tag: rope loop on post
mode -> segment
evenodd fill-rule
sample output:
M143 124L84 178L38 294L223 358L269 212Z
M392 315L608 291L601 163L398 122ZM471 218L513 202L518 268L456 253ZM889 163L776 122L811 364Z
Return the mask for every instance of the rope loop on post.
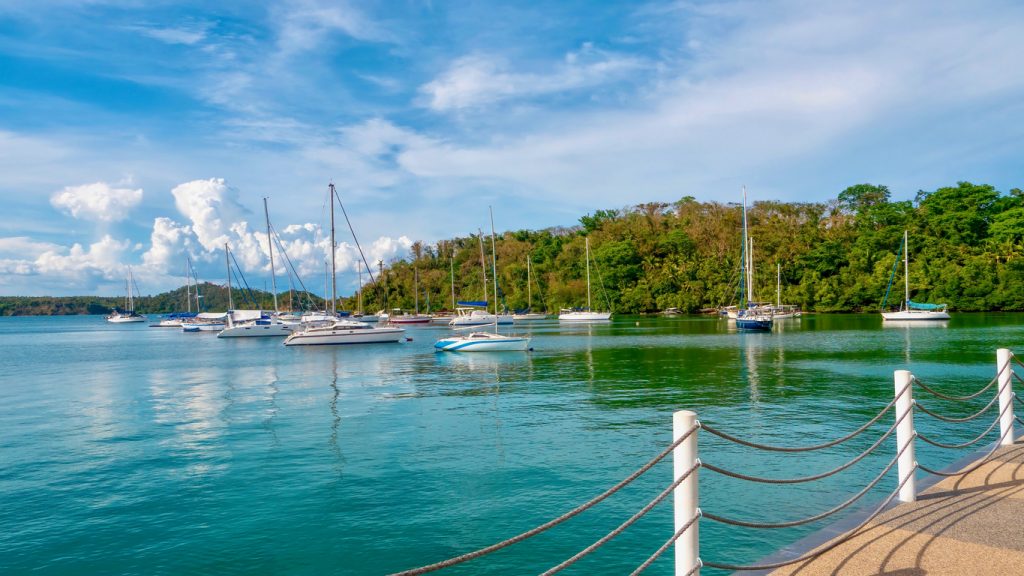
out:
M883 417L895 404L897 399L912 385L913 381L911 381L878 413L869 421L849 434L845 436L829 442L805 447L787 447L767 445L744 440L719 430L705 423L701 423L701 428L719 437L737 444L761 450L792 453L814 451L836 446L858 436Z
M783 479L776 479L753 476L731 471L708 463L703 463L703 468L734 478L758 483L773 484L793 484L814 481L831 476L852 466L877 449L896 429L899 425L912 411L908 410L874 443L859 455L843 464L829 471L809 476Z

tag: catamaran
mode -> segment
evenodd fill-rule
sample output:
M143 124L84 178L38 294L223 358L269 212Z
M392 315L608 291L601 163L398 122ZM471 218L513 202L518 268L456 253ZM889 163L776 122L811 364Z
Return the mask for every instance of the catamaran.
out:
M906 229L901 247L904 257L904 263L905 297L898 311L886 312L881 313L884 321L925 321L948 320L950 316L946 304L933 304L912 302L909 297L909 257L908 233ZM884 310L898 263L898 255L882 305L882 309Z
M128 266L128 276L126 280L125 310L116 309L106 317L106 321L112 323L128 323L143 322L147 320L143 315L136 313L134 309L134 296L133 292L134 282L130 266Z
M589 246L589 237L585 237L585 249L587 292L587 307L584 309L561 309L557 320L561 321L584 322L605 321L610 320L611 312L597 312L592 310L591 305L590 255Z
M379 343L392 343L400 341L406 330L392 326L374 326L368 323L344 319L335 319L329 325L312 327L291 333L284 341L285 346L308 345L333 345ZM337 195L333 183L329 185L331 224L331 290L332 294L330 314L336 315L336 266L335 257L336 251L334 217L334 202Z
M524 351L529 350L531 338L527 336L503 335L498 333L498 321L493 322L494 332L472 332L467 335L454 335L437 340L434 346L436 351L483 352L506 351ZM498 317L498 311L495 238L493 219L493 213L491 210L492 275L495 299L494 318Z

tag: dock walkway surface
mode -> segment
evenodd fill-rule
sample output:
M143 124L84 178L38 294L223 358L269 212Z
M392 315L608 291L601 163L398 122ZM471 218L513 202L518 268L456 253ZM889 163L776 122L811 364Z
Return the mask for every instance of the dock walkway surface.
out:
M969 474L944 479L919 495L916 502L901 504L879 515L850 540L813 559L770 572L773 576L862 575L912 576L967 575L1024 575L1024 442L1018 438L1016 443L999 449L990 460Z

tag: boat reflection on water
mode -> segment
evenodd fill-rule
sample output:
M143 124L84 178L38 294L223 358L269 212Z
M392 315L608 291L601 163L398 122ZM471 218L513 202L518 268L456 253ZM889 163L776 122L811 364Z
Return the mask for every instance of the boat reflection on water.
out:
M454 351L442 354L435 354L436 365L451 369L462 370L471 372L492 371L499 368L515 366L529 366L532 361L532 354L484 354Z
M928 321L906 320L885 320L882 324L883 328L948 328L949 324L949 320L932 320Z

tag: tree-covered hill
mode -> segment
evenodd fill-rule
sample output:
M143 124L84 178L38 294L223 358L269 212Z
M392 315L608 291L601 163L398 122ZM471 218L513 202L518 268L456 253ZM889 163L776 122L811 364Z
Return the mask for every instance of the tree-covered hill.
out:
M755 298L775 299L776 263L781 271L782 300L814 312L877 310L890 278L904 230L910 231L910 288L916 301L950 304L953 310L1024 310L1024 192L1015 188L1004 195L990 186L962 182L954 186L919 192L913 201L892 201L887 187L867 184L853 185L825 204L755 201L748 211L755 263ZM648 203L620 209L603 209L582 217L576 227L504 232L496 241L499 293L510 310L527 307L527 258L531 262L533 308L552 310L586 304L584 237L591 239L593 306L625 313L649 312L674 307L690 312L737 302L742 210L732 203L700 202L686 196L675 203ZM415 242L410 258L387 263L377 287L368 286L364 295L366 311L389 307L414 308L414 269L418 275L421 310L451 308L453 268L456 299L477 300L485 298L484 274L481 268L481 239L485 253L488 297L493 298L490 237L472 236L433 243ZM0 297L0 315L104 313L120 302L117 298L83 297ZM184 309L185 287L141 300L136 307L142 313L162 313ZM206 284L199 286L207 310L225 310L227 303L225 287ZM296 296L293 308L321 306L323 300ZM270 309L271 294L254 290L255 302ZM339 308L354 309L354 296L340 300ZM236 307L254 307L235 291ZM897 286L895 300L903 298ZM288 307L286 292L281 307Z

